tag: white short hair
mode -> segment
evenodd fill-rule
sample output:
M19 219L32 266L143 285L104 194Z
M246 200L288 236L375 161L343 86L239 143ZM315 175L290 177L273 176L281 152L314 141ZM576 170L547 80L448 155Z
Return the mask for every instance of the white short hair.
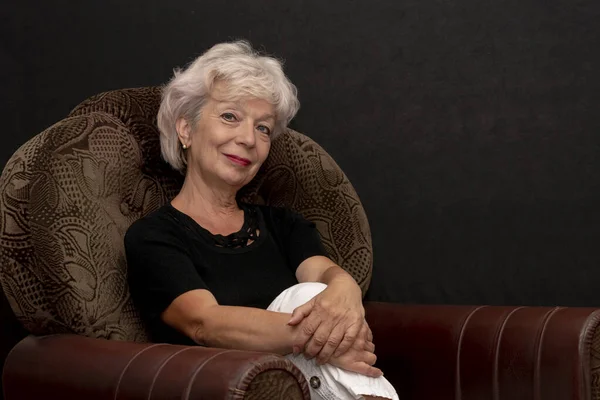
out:
M284 74L281 62L274 58L260 54L246 41L235 42L217 44L193 61L185 70L174 70L174 76L163 90L161 103L157 117L157 124L159 129L162 156L173 168L183 173L185 171L186 159L180 143L176 129L176 122L182 117L195 126L198 122L202 108L209 97L216 83L225 82L223 96L231 102L244 98L257 98L269 101L276 109L276 123L272 138L283 132L300 107L296 88Z

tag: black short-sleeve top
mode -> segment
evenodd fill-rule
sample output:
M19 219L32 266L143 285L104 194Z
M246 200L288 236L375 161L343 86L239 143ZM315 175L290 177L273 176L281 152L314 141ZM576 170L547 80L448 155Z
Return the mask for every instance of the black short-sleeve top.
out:
M300 263L311 256L320 255L327 256L314 223L308 221L299 214L284 208L250 205L244 205L245 210L251 210L256 217L259 233L258 237L247 246L233 248L216 246L211 233L203 228L190 217L168 204L132 224L125 236L125 246L130 291L134 302L146 322L153 340L159 342L188 343L192 342L162 322L160 316L175 298L188 291L198 289L207 289L213 294L220 305L243 306L266 309L270 303L280 292L297 283L295 272Z

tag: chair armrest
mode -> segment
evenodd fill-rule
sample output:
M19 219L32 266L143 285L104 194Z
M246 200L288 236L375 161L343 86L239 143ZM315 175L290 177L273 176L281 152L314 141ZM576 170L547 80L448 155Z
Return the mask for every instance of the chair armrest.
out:
M373 332L378 360L377 364L397 389L401 398L414 400L459 398L466 399L502 398L525 399L591 399L592 385L597 386L599 382L592 382L592 364L599 363L592 356L592 347L600 345L599 323L600 309L583 308L437 306L402 305L370 302L365 304L367 320ZM598 371L596 367L594 375L597 379Z
M303 375L289 360L274 354L177 345L122 342L71 335L54 335L41 337L28 336L12 349L6 361L3 373L5 400L52 399L68 400L141 399L166 399L170 398L191 399L279 399L284 390L287 398L309 399L309 390Z

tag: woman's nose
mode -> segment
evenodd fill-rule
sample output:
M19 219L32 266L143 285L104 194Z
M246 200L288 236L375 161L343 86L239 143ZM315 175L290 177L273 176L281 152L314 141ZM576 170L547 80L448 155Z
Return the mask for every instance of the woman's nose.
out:
M238 132L237 139L239 143L244 144L248 146L254 146L256 138L255 135L255 131L254 124L244 124L240 127L240 131Z

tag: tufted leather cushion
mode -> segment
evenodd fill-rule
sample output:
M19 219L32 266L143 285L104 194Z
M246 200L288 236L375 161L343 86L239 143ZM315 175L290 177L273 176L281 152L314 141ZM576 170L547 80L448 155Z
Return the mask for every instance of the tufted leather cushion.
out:
M161 160L155 117L160 100L160 88L140 88L107 92L88 99L75 108L68 117L28 141L9 160L0 179L0 281L15 315L31 333L40 334L71 332L88 336L122 340L146 341L148 336L129 297L122 238L131 223L169 201L179 190L184 178ZM362 205L345 175L321 147L300 133L290 131L275 139L269 158L255 179L240 194L245 201L291 207L316 223L331 257L354 276L365 293L370 281L372 262L372 251L369 227Z

